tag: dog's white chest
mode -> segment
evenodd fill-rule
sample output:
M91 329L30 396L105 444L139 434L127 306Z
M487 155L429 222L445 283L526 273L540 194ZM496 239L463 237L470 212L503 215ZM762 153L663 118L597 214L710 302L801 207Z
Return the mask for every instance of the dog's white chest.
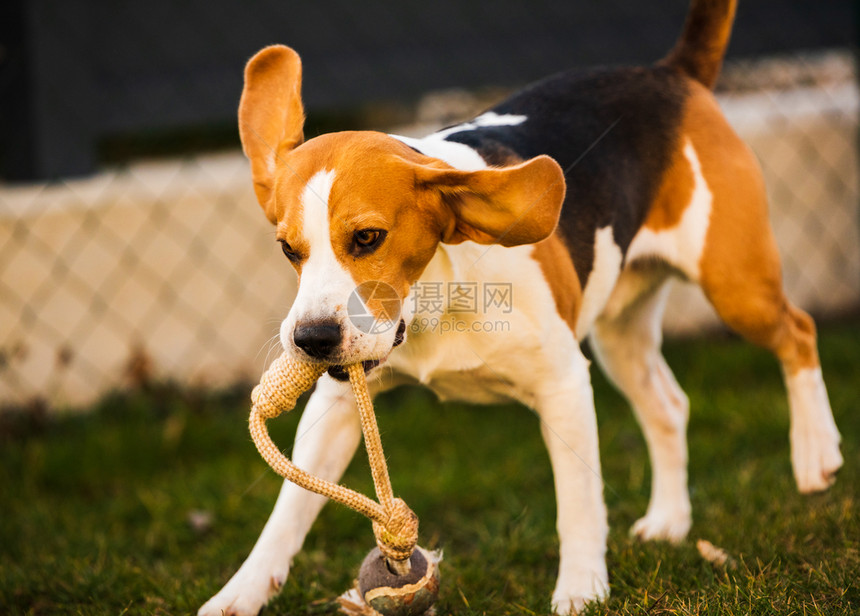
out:
M511 382L486 366L482 366L466 371L438 371L432 374L426 384L441 400L460 400L476 404L490 404L518 400L522 397L524 392L516 390Z
M532 248L528 246L512 248L488 247L467 242L456 246L445 247L431 263L413 290L410 305L416 309L410 315L406 343L391 354L386 364L397 373L429 387L442 399L455 399L478 403L488 403L514 399L530 405L551 369L552 358L569 352L567 345L574 344L568 326L557 313L552 293L539 265L531 256ZM424 294L428 288L431 297L439 297L439 303L432 303ZM524 373L533 375L527 379L521 378Z
M492 403L529 398L528 392L514 386L509 374L512 362L500 361L503 357L497 347L506 334L449 332L444 333L423 332L413 335L406 347L392 354L388 362L396 372L429 388L442 400L461 400L473 403ZM520 356L519 361L528 361L525 350ZM507 355L517 355L510 348Z

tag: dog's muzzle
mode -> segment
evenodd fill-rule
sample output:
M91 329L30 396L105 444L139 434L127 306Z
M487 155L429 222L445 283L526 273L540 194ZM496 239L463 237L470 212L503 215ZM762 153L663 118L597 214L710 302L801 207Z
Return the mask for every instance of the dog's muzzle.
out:
M330 376L336 380L341 381L347 381L349 377L345 367L341 365L333 365L327 371ZM405 338L406 325L405 321L401 318L396 334L392 349L400 345L404 342ZM382 363L385 359L373 359L371 360L366 360L362 362L365 374L366 374Z

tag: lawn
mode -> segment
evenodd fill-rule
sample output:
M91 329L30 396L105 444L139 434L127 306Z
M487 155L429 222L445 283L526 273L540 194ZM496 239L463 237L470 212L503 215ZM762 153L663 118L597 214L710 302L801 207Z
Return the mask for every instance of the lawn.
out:
M0 417L0 614L179 614L193 612L226 581L251 548L274 502L280 482L257 455L246 429L248 387L215 395L158 386L146 391L110 396L88 415L48 419L36 416ZM679 546L633 541L626 530L646 509L650 475L643 439L626 405L595 368L593 372L611 529L608 553L612 597L593 614L847 614L860 612L860 441L860 414L856 403L860 381L860 320L822 327L821 357L835 415L842 433L845 465L834 488L822 495L802 496L795 491L789 462L787 405L777 365L768 354L730 337L666 343L666 356L691 399L690 477L694 522L689 539ZM377 409L395 489L421 517L421 544L445 550L438 614L546 614L556 574L557 556L551 471L534 414L515 405L484 407L437 403L426 391L409 388L381 397ZM373 539L368 523L357 514L329 504L312 531L281 595L266 609L266 614L332 614L331 599L348 587ZM734 568L716 567L700 557L694 544L702 537L729 552ZM368 493L371 489L366 461L360 451L344 482ZM275 442L289 444L299 413L271 422ZM189 524L193 511L211 516L211 524Z

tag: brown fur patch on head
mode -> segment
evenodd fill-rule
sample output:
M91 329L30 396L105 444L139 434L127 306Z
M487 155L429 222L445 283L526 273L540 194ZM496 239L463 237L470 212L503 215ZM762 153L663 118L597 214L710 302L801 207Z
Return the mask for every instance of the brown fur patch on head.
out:
M432 258L450 223L450 214L434 195L416 187L415 166L423 164L433 164L433 160L419 154L401 142L381 133L363 131L327 134L315 138L279 158L273 198L269 207L277 223L277 238L286 242L305 260L313 249L304 235L303 225L302 198L310 179L320 172L334 172L334 179L327 203L331 247L337 260L349 274L358 289L372 288L362 283L375 282L383 283L378 288L391 288L402 301ZM384 230L385 237L374 251L364 254L355 254L354 233L368 229ZM393 315L388 297L362 297L368 309L379 319L390 319ZM300 260L293 264L301 277L302 264Z
M414 166L428 161L412 149L389 136L377 133L361 132L327 136L333 148L331 165L336 174L329 200L330 233L336 257L343 264L357 284L370 280L380 281L390 286L404 299L412 286L432 258L448 224L447 217L436 200L416 186ZM364 229L380 229L387 233L375 252L357 257L351 249L355 232Z

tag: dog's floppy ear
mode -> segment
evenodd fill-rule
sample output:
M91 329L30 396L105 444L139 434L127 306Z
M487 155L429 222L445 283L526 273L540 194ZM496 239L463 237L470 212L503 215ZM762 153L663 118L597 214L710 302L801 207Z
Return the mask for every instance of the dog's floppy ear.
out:
M273 222L273 211L269 204L271 198L277 158L301 144L303 140L304 113L301 98L301 60L295 51L283 45L273 45L260 50L247 64L244 75L244 86L239 107L239 132L244 151L250 162L256 196L267 215Z
M465 171L448 168L441 169L430 166L419 166L416 171L417 185L436 194L443 209L444 223L443 242L454 244L469 240L484 244L496 244L511 246L539 242L555 231L566 189L563 171L555 160L548 156L541 155L514 166Z

